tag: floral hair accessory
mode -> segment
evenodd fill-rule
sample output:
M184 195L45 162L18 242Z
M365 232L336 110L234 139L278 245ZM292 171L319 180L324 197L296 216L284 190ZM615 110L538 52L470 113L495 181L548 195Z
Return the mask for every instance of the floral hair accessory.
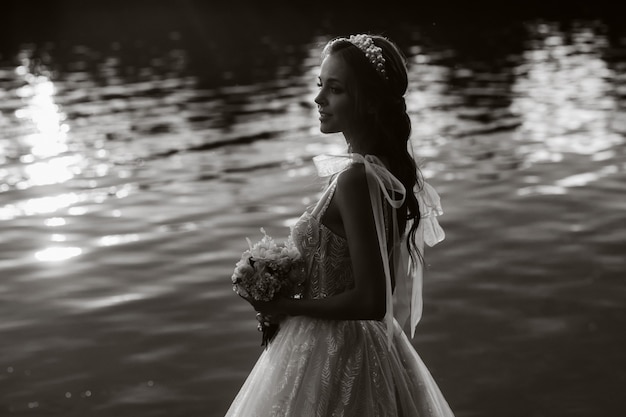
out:
M351 35L347 40L363 52L376 71L386 79L387 77L385 70L385 60L382 54L382 48L375 45L373 40L370 36L363 34L358 34L356 35Z

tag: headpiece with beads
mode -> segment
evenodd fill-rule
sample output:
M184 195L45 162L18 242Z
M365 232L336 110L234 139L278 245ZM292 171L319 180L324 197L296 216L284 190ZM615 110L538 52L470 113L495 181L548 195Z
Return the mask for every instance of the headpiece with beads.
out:
M382 53L382 48L375 45L373 40L370 36L363 34L358 34L356 35L352 35L348 38L338 38L331 42L332 43L340 40L344 40L349 42L358 48L362 52L363 52L370 63L374 68L383 78L387 79L387 75L385 69L385 60Z

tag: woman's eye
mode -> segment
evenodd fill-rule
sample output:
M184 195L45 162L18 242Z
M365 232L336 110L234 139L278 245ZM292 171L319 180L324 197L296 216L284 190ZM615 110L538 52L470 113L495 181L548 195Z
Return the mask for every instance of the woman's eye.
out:
M343 90L342 89L338 87L328 86L327 89L329 91L333 94L338 94L342 93ZM324 88L323 84L321 82L317 82L316 84L318 88L322 89L323 88Z

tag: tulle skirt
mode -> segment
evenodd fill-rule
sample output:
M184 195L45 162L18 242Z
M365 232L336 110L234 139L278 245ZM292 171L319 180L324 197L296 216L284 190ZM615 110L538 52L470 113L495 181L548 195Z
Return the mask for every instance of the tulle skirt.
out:
M377 321L350 321L322 320L299 316L286 318L268 349L264 350L227 413L226 417L328 417L332 416L357 417L452 417L453 413L423 362L395 320L392 347L388 348L385 324Z

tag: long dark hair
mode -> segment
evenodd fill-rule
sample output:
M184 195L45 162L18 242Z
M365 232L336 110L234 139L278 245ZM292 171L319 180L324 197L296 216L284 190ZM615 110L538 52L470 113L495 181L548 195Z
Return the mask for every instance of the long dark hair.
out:
M323 50L323 57L333 54L343 59L352 72L352 85L348 85L348 92L354 99L354 114L359 126L358 143L349 143L350 151L362 154L370 154L382 157L388 162L391 173L402 182L406 190L405 203L401 210L406 216L399 216L399 230L404 230L408 221L412 221L406 243L412 258L416 262L415 254L422 259L414 239L420 220L419 206L413 190L423 188L422 177L415 161L408 150L411 131L411 122L406 110L406 103L404 97L408 84L406 60L399 48L391 41L381 36L369 35L376 46L380 47L385 61L385 76L378 72L361 50L345 38L338 38L330 41Z

